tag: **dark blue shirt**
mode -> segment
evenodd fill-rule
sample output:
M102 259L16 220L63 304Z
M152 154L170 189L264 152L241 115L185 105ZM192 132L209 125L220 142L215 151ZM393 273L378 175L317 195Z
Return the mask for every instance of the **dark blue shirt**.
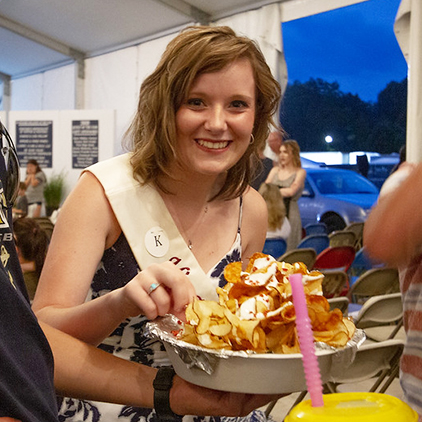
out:
M5 180L5 162L0 154L0 416L16 418L23 422L58 422L56 398L53 381L53 357L48 342L31 309L13 239L11 228L11 208L6 207L1 180Z

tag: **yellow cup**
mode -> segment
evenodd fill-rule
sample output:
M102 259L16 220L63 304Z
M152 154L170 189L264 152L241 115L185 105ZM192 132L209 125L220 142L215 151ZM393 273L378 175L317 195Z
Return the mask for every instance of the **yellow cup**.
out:
M325 395L323 396L324 403L324 407L312 407L310 400L303 401L293 408L289 415L285 418L285 422L345 422L349 421L370 422L418 422L418 417L417 413L402 401L395 397L384 394L376 393L354 392L356 393L341 393Z

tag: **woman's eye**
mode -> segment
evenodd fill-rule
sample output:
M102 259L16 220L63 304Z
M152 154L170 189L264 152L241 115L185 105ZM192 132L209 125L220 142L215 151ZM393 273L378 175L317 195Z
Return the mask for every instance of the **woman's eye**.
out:
M201 99L197 98L192 98L187 101L187 103L189 106L198 107L203 105L203 101Z
M240 100L236 100L231 103L233 107L238 108L247 108L248 106L248 104L244 101Z

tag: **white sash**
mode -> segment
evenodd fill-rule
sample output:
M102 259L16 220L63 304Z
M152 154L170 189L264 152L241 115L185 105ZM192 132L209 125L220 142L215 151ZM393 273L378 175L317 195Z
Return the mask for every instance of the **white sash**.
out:
M142 185L134 179L132 167L130 163L130 154L124 154L89 166L86 170L95 175L102 185L116 217L136 259L140 268L144 268L153 263L161 263L169 260L173 262L188 275L199 296L204 299L217 299L216 289L202 269L180 233L163 200L155 188L149 185Z

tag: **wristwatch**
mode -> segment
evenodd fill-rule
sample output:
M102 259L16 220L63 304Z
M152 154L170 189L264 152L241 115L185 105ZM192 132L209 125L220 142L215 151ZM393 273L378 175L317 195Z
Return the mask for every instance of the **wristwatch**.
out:
M159 421L168 422L179 420L183 417L182 416L175 414L171 409L169 400L170 390L173 384L173 379L175 372L173 368L169 367L163 367L159 368L156 376L153 382L154 392L154 407L157 417Z

